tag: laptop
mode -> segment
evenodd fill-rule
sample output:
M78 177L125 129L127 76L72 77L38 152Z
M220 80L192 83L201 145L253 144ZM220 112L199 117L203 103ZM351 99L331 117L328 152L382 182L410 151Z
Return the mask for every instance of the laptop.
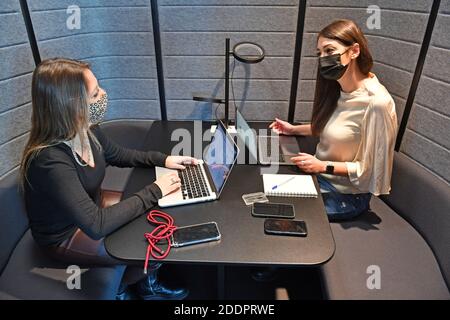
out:
M268 165L272 164L279 165L296 165L291 161L291 157L298 155L300 149L296 138L292 136L274 135L263 135L257 136L253 130L251 130L247 122L240 112L240 111L236 109L236 128L239 138L244 141L252 157L258 160L260 164Z
M230 135L225 128L223 123L219 120L219 124L214 134L210 143L204 152L203 159L199 159L197 165L186 165L184 170L176 170L160 167L156 167L156 177L158 178L162 175L171 172L177 172L181 180L181 188L159 199L158 204L161 207L166 207L211 201L219 199L228 178L237 160L239 152L238 147Z

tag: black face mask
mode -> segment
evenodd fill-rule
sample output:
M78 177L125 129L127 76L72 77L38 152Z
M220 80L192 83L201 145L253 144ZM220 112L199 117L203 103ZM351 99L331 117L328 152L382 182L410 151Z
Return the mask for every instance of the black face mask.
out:
M341 78L344 74L347 69L348 65L341 65L341 55L347 52L350 48L349 48L342 53L340 53L322 57L319 57L319 71L322 77L329 80L337 80Z

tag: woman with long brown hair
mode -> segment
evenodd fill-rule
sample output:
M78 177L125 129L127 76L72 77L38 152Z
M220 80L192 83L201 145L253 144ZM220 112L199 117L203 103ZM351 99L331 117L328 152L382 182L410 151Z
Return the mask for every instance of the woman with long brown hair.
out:
M21 163L21 176L27 212L30 222L30 227L35 241L48 253L57 259L73 264L89 266L120 265L124 263L113 258L107 254L104 247L103 238L110 233L145 212L156 204L158 199L180 187L180 180L177 174L165 175L127 199L108 207L101 207L101 192L100 187L104 177L106 164L121 167L147 167L156 165L176 169L184 169L183 164L195 164L196 160L190 157L169 156L155 151L144 152L123 148L107 138L97 124L103 119L107 108L107 94L99 85L88 64L73 60L57 58L43 61L34 71L32 81L32 122L30 135L24 151ZM187 289L167 289L157 279L157 274L160 264L153 264L148 275L144 275L141 267L127 266L117 298L122 299L129 297L132 290L143 299L181 299L187 296Z
M317 40L317 53L319 60L311 124L296 125L277 119L269 126L277 133L288 135L314 135L320 138L315 155L301 153L292 159L299 168L308 173L317 174L326 210L330 220L352 219L368 209L371 195L389 194L395 141L397 130L397 120L394 101L386 89L371 71L373 63L366 38L359 27L352 20L336 20L319 32Z

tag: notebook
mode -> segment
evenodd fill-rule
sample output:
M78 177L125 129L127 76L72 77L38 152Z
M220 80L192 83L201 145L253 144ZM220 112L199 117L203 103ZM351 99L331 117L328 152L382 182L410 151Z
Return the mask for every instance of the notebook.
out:
M301 197L317 197L318 195L316 188L313 181L312 176L308 175L300 175L278 174L263 174L264 194L271 196ZM275 189L274 186L278 186Z

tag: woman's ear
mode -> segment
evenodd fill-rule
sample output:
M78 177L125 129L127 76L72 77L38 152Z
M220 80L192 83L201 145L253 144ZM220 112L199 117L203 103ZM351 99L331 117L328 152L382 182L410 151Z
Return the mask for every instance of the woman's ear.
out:
M356 59L360 54L360 47L358 43L355 43L352 47L350 51L350 58L352 59Z

